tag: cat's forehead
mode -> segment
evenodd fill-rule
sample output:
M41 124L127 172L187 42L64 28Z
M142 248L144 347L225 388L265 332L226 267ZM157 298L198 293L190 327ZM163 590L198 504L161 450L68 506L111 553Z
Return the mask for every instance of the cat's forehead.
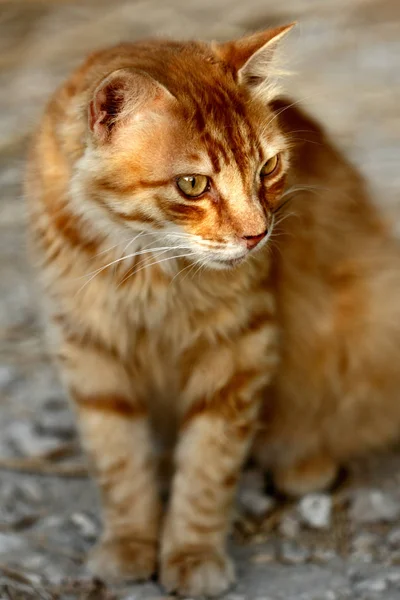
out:
M203 43L194 42L185 44L173 43L164 43L157 46L156 50L150 54L146 51L146 60L137 66L146 71L170 91L185 112L185 118L199 130L203 130L207 124L218 128L239 126L244 122L255 124L261 121L269 112L268 106L256 102L251 96L245 86L239 85L236 73L213 53L211 45Z
M255 164L259 163L285 148L285 140L277 125L274 115L267 107L253 106L250 100L241 96L233 87L224 87L219 81L214 87L206 90L200 88L197 96L193 89L190 98L186 97L181 115L182 121L186 129L190 147L200 156L206 157L211 164L213 171L217 173L225 166L235 164L240 170L253 169Z

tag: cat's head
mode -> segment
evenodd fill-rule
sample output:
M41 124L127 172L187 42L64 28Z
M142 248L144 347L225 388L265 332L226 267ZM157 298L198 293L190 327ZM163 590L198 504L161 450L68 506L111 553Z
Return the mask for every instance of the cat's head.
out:
M87 189L110 217L110 226L132 230L132 238L142 232L143 245L164 249L173 248L174 253L214 268L223 268L237 264L266 242L273 226L275 210L282 194L288 163L287 142L268 104L276 95L273 67L274 52L281 38L291 29L290 25L222 44L158 42L136 44L134 52L121 46L120 67L104 77L91 92L89 111L88 144L85 159Z

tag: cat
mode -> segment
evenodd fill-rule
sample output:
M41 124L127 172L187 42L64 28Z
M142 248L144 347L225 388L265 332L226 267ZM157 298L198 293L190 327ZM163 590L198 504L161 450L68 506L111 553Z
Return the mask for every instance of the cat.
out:
M398 378L388 356L397 345L388 338L396 328L398 307L389 298L398 278L394 265L398 254L364 192L362 182L313 121L288 101L280 99L274 65L276 49L293 24L223 43L151 41L124 44L92 54L52 98L34 138L26 175L33 254L45 294L49 343L76 413L81 436L102 501L104 531L87 564L104 578L146 580L158 571L164 589L186 596L217 596L234 583L234 567L225 549L236 485L244 462L250 453L274 472L277 486L291 494L330 484L338 464L355 451L384 443L394 434L400 411L391 403L387 423L359 381L366 367L372 380L394 391ZM156 446L174 449L174 468L166 510L162 508ZM360 404L348 412L353 376ZM355 428L373 430L374 435L357 434Z

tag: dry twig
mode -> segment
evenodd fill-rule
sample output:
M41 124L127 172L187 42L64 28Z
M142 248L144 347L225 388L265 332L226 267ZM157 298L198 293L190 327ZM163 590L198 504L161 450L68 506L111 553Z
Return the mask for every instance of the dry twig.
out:
M75 443L67 443L59 446L40 456L22 457L0 457L0 470L6 470L17 471L29 474L38 474L42 475L77 478L82 477L87 477L88 473L87 466L83 463L79 462L71 463L57 463L53 461L76 455L78 449Z
M48 476L53 476L75 478L88 477L88 470L86 465L82 463L63 463L59 464L51 462L48 459L39 457L19 457L17 458L0 458L0 470L7 470L16 471L28 474L38 474Z

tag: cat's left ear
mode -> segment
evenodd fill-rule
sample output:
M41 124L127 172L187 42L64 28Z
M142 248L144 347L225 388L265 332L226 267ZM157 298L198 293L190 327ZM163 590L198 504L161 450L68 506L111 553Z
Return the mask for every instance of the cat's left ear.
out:
M270 101L274 96L276 91L275 87L276 71L275 59L276 51L281 41L297 23L292 23L287 25L271 29L248 36L246 36L238 40L216 45L213 47L217 55L234 70L239 84L252 89L252 91L262 94L266 101Z

